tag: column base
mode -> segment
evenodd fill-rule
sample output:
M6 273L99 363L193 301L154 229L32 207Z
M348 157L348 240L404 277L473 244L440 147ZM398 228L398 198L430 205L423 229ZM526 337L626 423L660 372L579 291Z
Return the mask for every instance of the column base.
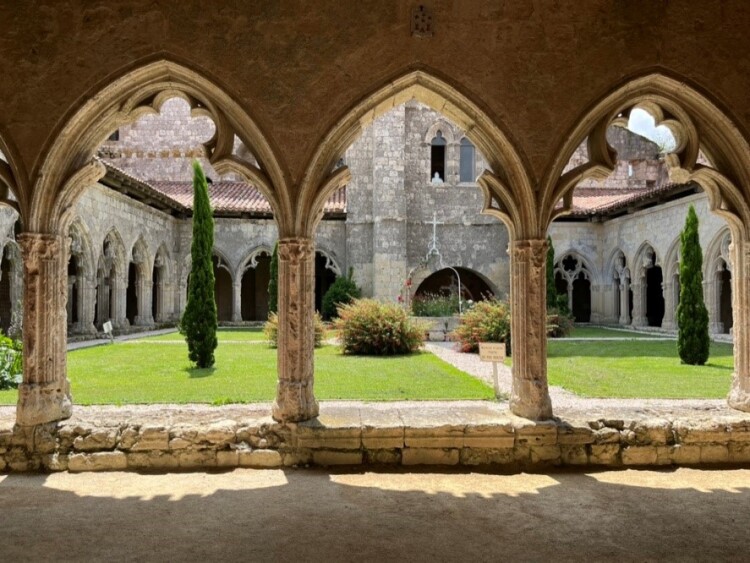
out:
M279 381L277 385L277 397L272 408L272 417L279 422L299 422L312 419L318 416L319 412L319 405L313 394L313 382L311 381L297 382Z
M513 414L531 420L547 420L552 418L552 406L547 387L543 385L538 381L531 380L520 383L514 382L510 400L510 409ZM524 388L522 393L519 393L516 386L521 384Z
M67 378L60 382L42 383L23 383L19 385L19 396L17 406L17 425L22 426L33 426L69 418L72 414L72 402L69 382Z
M731 389L728 398L728 405L732 408L745 412L750 412L750 385L742 385L742 382L739 376L735 373L733 377Z

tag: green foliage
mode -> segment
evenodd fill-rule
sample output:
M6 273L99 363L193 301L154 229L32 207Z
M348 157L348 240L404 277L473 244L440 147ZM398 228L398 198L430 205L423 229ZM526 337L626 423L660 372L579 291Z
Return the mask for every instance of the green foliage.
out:
M342 349L345 354L364 355L392 355L407 354L417 351L422 344L427 327L421 323L410 319L404 309L396 304L382 303L372 299L357 299L348 304L340 306L338 310L339 316L333 325L339 332Z
M278 315L275 313L270 313L268 319L264 325L263 330L271 348L278 348ZM314 328L315 330L314 343L315 348L321 348L325 332L325 325L319 313L315 312Z
M548 243L548 248L546 260L546 301L548 310L555 307L557 303L557 295L554 272L554 252L555 252L551 237L548 235L547 241Z
M547 317L547 336L555 338L569 336L574 327L574 320L571 314L567 312L567 303L565 303L564 310L560 310L548 312Z
M467 312L461 318L458 326L454 332L454 336L459 343L459 347L462 352L478 352L479 342L507 342L510 335L510 309L508 303L495 299L478 302Z
M699 239L698 226L698 219L692 204L688 211L685 226L681 234L680 261L679 279L680 283L680 298L677 310L678 330L678 336L677 347L679 356L683 363L693 365L704 365L708 359L710 343L708 328L708 314L703 297L702 262L702 252Z
M268 286L269 300L269 313L278 313L278 241L274 247L270 263L270 277Z
M0 334L0 390L5 389L16 389L22 380L23 365L22 348L22 341L13 339L7 336Z
M324 318L328 320L338 316L337 310L340 305L348 304L361 296L361 290L353 280L353 268L350 268L347 277L338 276L326 292L322 300L322 313Z
M412 314L419 317L442 317L451 316L458 313L459 309L458 302L458 295L454 293L447 295L427 293L415 296L412 302Z
M193 164L194 178L193 233L191 251L192 262L187 304L180 323L180 332L184 335L188 345L189 359L200 368L212 367L215 361L214 352L217 346L217 312L215 298L215 279L212 261L212 254L214 238L214 223L208 195L208 190L204 172L196 160Z

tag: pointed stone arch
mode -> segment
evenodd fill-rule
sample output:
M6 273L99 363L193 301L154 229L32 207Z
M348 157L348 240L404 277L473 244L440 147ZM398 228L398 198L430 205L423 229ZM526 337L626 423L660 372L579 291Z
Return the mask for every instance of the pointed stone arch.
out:
M554 262L555 279L563 282L568 303L568 307L576 322L590 322L592 315L592 290L595 284L598 286L596 272L587 258L574 249L570 249L557 257Z
M443 119L438 119L428 128L423 137L423 141L427 144L430 144L437 135L438 132L441 132L443 137L448 145L456 144L463 135L459 134L457 137L454 132L455 127Z
M22 160L17 154L13 144L8 141L5 135L0 134L0 204L9 206L18 212L23 224L28 224L29 210L29 197L28 182Z
M154 324L152 312L152 281L153 265L148 244L141 233L134 243L129 254L128 274L126 297L126 317L131 325L150 326Z
M23 261L20 246L13 240L7 240L0 251L0 327L4 334L9 334L15 338L19 337L18 329L22 328L23 312Z
M731 232L728 227L723 227L714 236L706 248L704 259L704 268L703 277L705 292L704 296L709 316L709 328L712 333L719 334L729 333L734 324L733 293L734 270L731 259L730 250L732 243Z
M663 265L665 293L665 314L662 327L668 330L675 330L677 326L676 310L679 303L680 286L679 277L679 268L681 239L679 234L669 247L665 255Z
M229 322L235 319L234 313L237 307L235 286L237 281L236 274L236 268L233 267L225 252L214 246L212 253L212 259L214 271L215 283L215 289L214 293L217 307L218 322Z
M273 251L273 244L261 243L253 248L241 262L234 279L234 304L233 321L265 321L269 314L269 298L268 287L270 279L270 264Z
M611 322L627 326L631 321L632 303L631 274L626 254L620 247L616 247L611 253L606 263L604 273L605 279L610 280L609 293L609 298L605 297L605 317Z
M665 303L663 287L663 272L658 254L651 241L643 241L634 255L631 267L631 285L633 292L633 305L632 322L634 326L644 326L661 327L665 312Z
M115 328L124 328L127 324L125 309L127 285L127 267L128 263L126 249L122 238L117 229L113 227L107 233L103 239L99 253L99 257L97 269L97 290L95 323L100 329L105 321L111 321Z
M267 136L238 102L204 74L170 60L163 59L145 63L133 70L118 73L109 84L90 97L63 124L46 152L34 185L28 224L31 230L43 232L58 232L60 219L87 185L97 181L104 175L104 168L94 157L96 149L113 131L147 113L158 112L163 102L172 97L181 97L190 104L193 114L210 117L216 125L216 134L205 145L209 161L219 174L232 172L244 176L266 196L270 203L277 221L281 224L291 216L291 208L287 185L287 173ZM252 152L253 160L234 154L235 136Z
M67 309L68 324L71 332L78 334L94 334L96 330L94 325L95 319L96 285L97 263L88 228L80 218L75 218L67 229L69 245L67 268L67 286L68 290Z

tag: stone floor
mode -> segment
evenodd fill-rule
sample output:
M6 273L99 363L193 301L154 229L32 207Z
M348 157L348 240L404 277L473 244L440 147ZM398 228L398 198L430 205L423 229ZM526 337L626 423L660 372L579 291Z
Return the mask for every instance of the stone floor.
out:
M425 471L341 472L236 469L228 472L162 474L102 473L0 476L0 511L4 538L1 561L35 561L353 561L748 561L747 524L750 519L750 470L699 470L684 468L666 471L618 471L505 475Z

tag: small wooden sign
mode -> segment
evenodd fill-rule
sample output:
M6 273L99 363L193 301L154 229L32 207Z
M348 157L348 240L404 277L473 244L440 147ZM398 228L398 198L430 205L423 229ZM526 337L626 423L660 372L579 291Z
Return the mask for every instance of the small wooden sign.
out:
M479 353L481 361L490 362L503 362L505 359L505 343L479 343Z

